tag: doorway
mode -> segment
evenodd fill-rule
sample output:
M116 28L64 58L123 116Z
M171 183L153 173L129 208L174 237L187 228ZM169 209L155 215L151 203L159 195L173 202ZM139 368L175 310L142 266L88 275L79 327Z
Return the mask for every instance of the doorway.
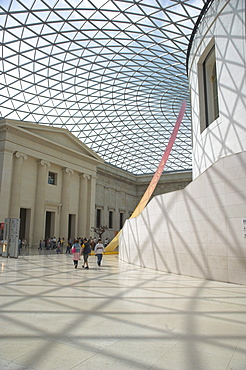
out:
M29 209L24 208L20 208L20 222L19 237L22 241L22 239L27 239L25 240L29 241L30 227L30 220L31 210Z
M75 239L78 236L75 236L75 215L73 214L69 214L69 218L68 233L69 238Z
M55 222L55 212L46 211L45 229L45 239L47 238L54 237L55 233L55 226L54 228Z

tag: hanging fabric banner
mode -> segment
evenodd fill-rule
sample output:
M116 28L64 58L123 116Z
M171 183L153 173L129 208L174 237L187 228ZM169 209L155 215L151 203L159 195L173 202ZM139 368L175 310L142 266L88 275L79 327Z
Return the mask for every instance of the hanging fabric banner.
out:
M164 168L169 156L178 133L180 125L182 121L186 108L186 103L184 100L183 102L178 116L172 133L169 142L163 155L159 165L149 185L143 196L135 209L130 218L134 218L138 216L142 211L145 207L152 195L161 176L163 172ZM110 252L114 251L117 247L119 243L119 238L118 240L121 230L115 237L108 245L106 248L106 252Z
M147 189L133 213L130 218L133 218L138 216L142 211L145 207L154 191L159 180L163 172L165 165L167 161L178 132L181 123L185 112L186 106L186 102L184 101L182 105L171 136L169 142L158 167Z

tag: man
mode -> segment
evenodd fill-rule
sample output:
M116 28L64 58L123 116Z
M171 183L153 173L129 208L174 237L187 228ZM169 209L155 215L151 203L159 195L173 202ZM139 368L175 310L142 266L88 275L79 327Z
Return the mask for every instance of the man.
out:
M96 244L94 252L96 257L97 257L97 262L98 266L102 266L101 265L103 254L105 252L104 247L102 243L101 239L98 239L98 243Z
M83 243L81 246L82 248L82 252L84 263L82 266L82 268L89 269L88 263L88 259L89 255L91 252L90 243L88 242L86 238L84 238Z

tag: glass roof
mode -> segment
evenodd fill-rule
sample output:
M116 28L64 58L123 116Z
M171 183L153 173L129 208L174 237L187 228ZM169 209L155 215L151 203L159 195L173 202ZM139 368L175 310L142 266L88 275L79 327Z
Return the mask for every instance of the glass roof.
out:
M6 118L26 121L66 128L109 163L134 174L152 173L156 170L170 137L183 100L187 101L187 110L175 143L164 171L191 170L191 127L188 82L186 74L186 56L189 40L196 21L206 0L80 0L0 0L1 76L0 74L1 116Z

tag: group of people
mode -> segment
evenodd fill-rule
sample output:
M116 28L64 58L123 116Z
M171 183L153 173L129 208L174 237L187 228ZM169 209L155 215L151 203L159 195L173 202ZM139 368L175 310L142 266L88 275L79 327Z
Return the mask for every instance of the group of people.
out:
M56 253L63 253L66 246L65 254L69 253L68 254L72 253L73 257L74 267L77 268L78 266L78 262L83 255L83 263L82 268L88 269L89 267L88 262L88 258L91 252L94 251L94 253L97 258L97 262L98 266L101 266L103 254L105 251L105 249L109 242L107 237L103 245L101 238L98 239L90 237L89 239L85 238L79 238L75 239L69 238L66 243L64 237L56 239L56 237L50 237L40 241L38 249L39 250L47 249L46 250L52 249L56 249Z
M83 257L83 263L82 268L89 269L88 260L89 256L91 252L91 246L90 241L85 238L83 240L79 239L75 240L71 250L73 257L74 268L78 268L78 261L80 260L81 254ZM100 237L94 247L94 253L97 258L97 262L98 266L101 266L103 255L105 251L104 246L101 240Z
M41 240L40 239L38 250L46 249L47 250L51 250L56 249L57 254L58 253L62 253L64 245L65 245L65 240L64 238L60 238L60 236L57 240L56 237L52 237Z

